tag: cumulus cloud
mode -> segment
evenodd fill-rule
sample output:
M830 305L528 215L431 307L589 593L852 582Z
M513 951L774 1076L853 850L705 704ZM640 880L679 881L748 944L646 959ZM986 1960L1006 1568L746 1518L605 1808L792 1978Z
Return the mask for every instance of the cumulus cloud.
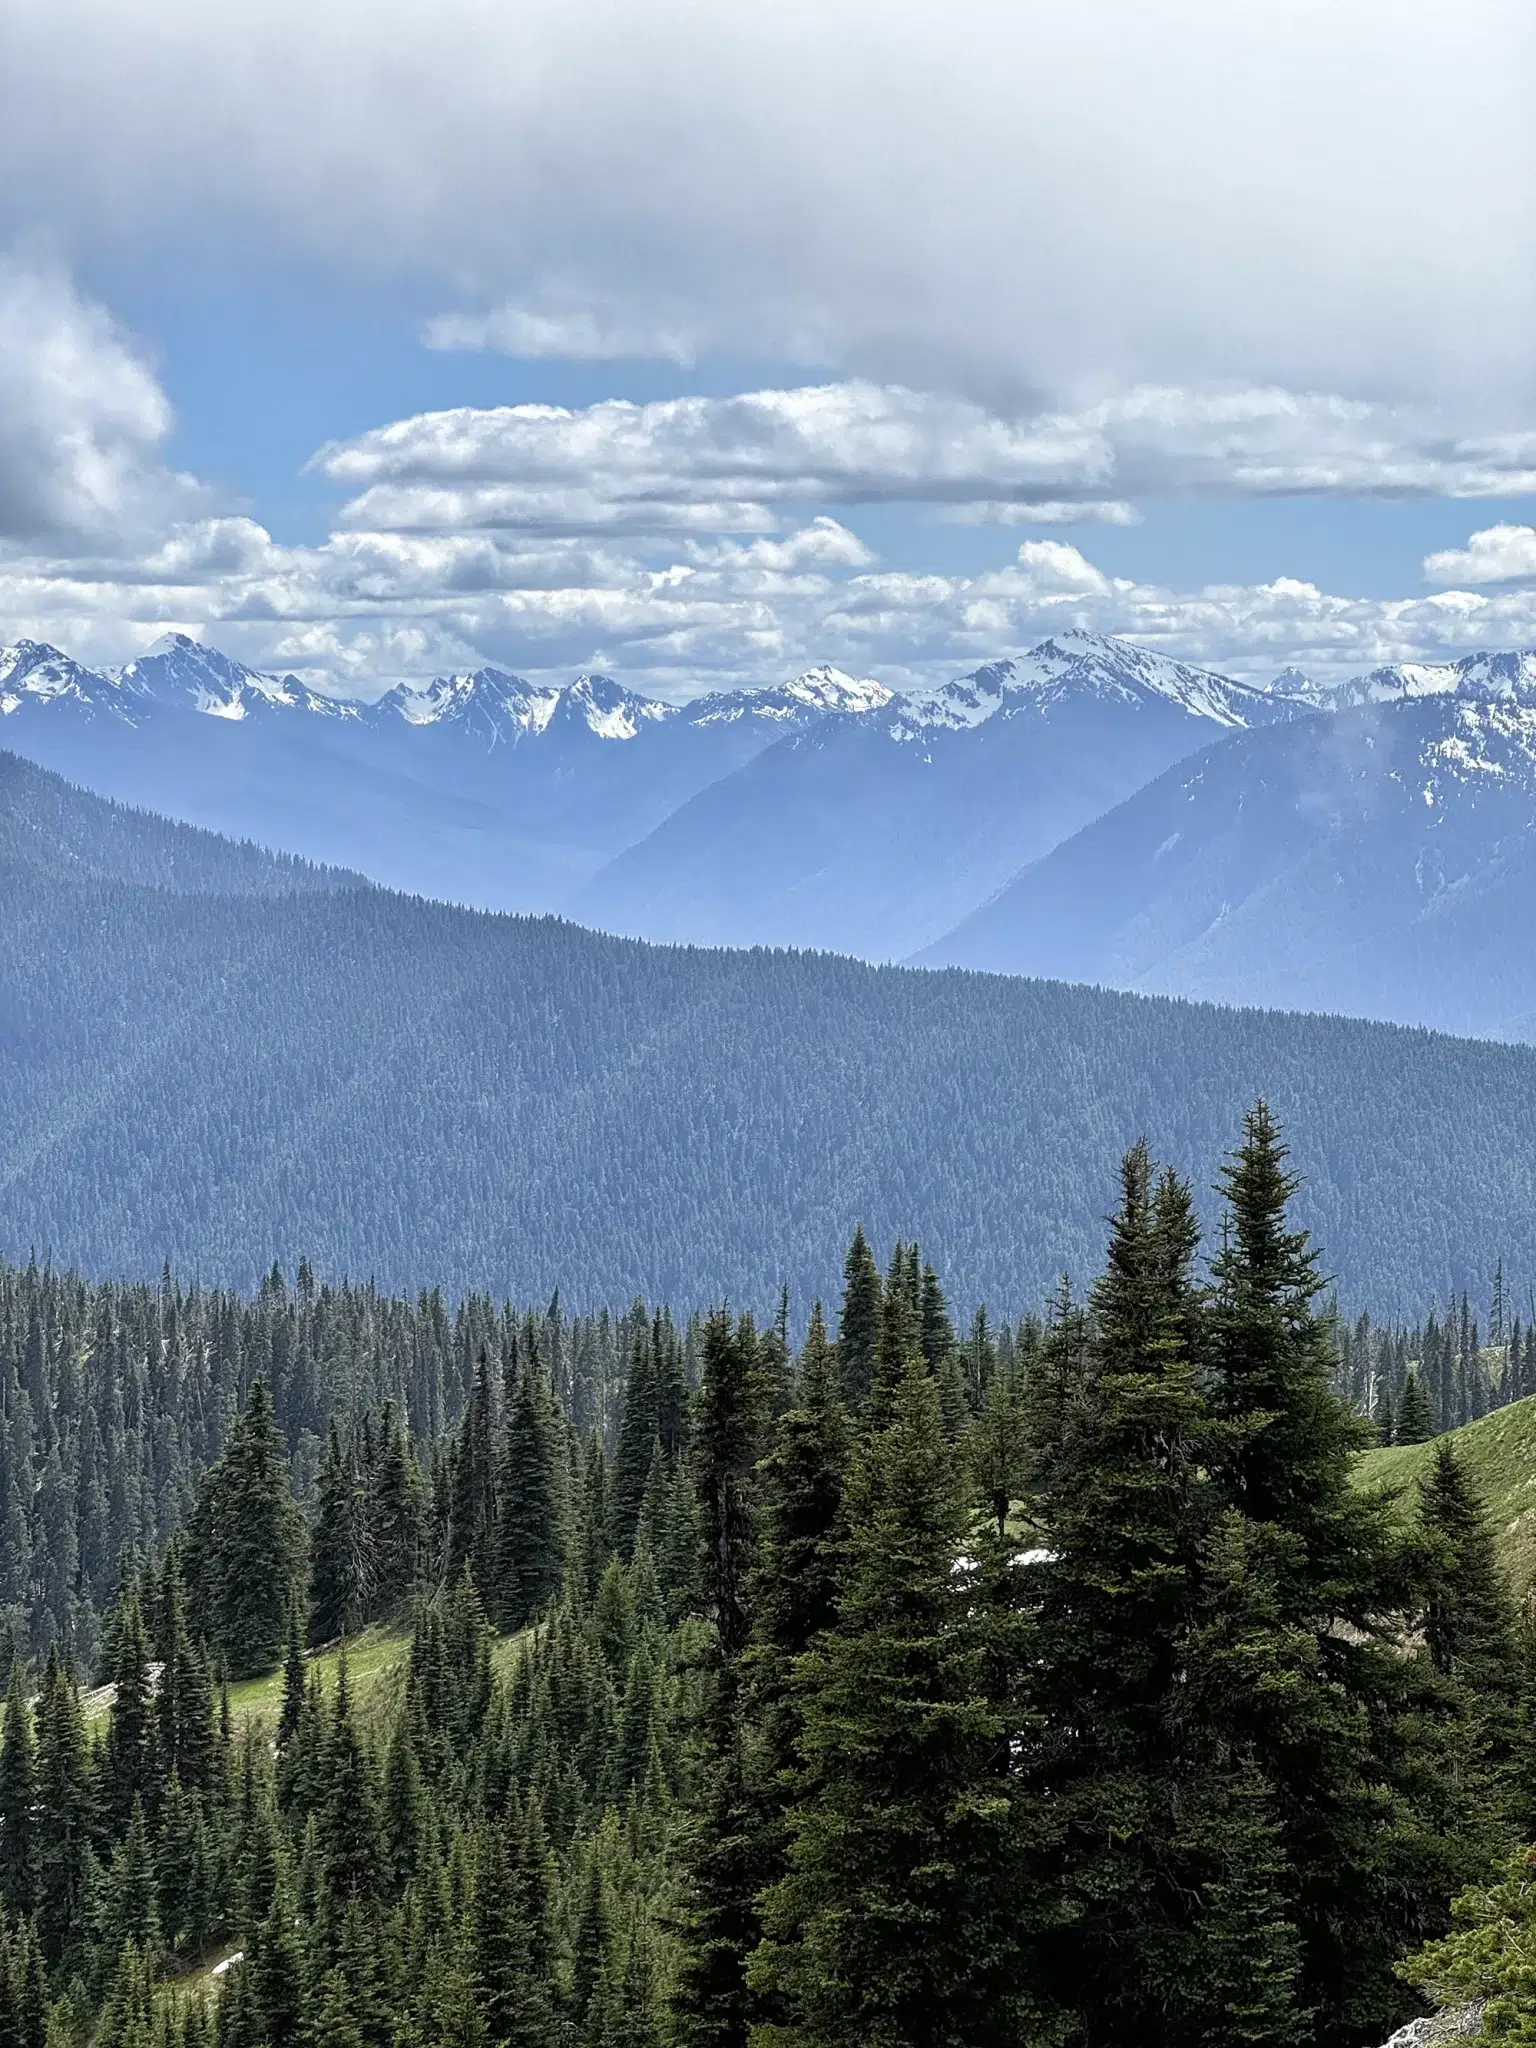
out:
M677 333L741 354L968 392L996 403L1088 403L1097 392L1143 383L1236 382L1446 402L1458 433L1508 429L1531 394L1533 131L1526 114L1533 23L1526 0L1429 0L1405 20L1391 0L1194 0L1150 9L1136 0L969 0L893 9L870 0L784 0L772 9L725 8L704 0L523 0L379 0L367 10L302 0L249 0L237 19L198 0L10 0L0 15L0 192L13 217L46 218L69 245L179 256L203 239L396 283L413 305L514 308L505 332L525 347L553 308L590 309L598 340L660 305L686 310Z
M1246 677L1264 678L1292 662L1320 676L1341 676L1381 664L1536 642L1536 588L1462 589L1391 599L1352 597L1296 579L1178 589L1105 573L1084 550L1057 539L1027 539L1004 566L974 574L916 574L884 568L849 529L825 516L781 536L684 542L670 553L578 537L345 531L314 547L282 547L250 520L190 521L140 557L0 557L0 634L48 639L91 661L122 659L170 627L196 631L255 664L298 669L322 686L370 696L397 679L488 660L543 678L601 666L663 696L773 678L826 659L899 688L933 682L1067 628L1112 633Z
M1504 523L1473 533L1464 548L1434 552L1424 559L1424 573L1429 582L1445 585L1461 583L1480 585L1536 581L1536 527Z
M785 507L899 502L933 506L945 518L973 523L1131 523L1138 517L1133 498L1189 493L1374 497L1517 495L1536 491L1536 434L1457 439L1423 409L1275 390L1137 388L1076 412L1053 409L1010 415L952 395L851 380L723 397L692 396L641 404L610 399L580 410L543 405L454 409L401 420L319 450L313 466L355 494L342 515L348 525L409 531L491 529L581 533L765 532L779 523Z
M0 539L60 541L96 537L143 521L194 495L188 480L165 473L159 452L173 424L170 405L151 372L102 309L84 300L61 271L0 257Z

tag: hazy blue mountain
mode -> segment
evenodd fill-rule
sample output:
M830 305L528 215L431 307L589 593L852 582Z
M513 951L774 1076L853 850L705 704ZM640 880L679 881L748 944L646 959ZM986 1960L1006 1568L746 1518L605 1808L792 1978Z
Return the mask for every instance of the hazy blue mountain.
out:
M398 888L490 908L557 908L618 849L633 842L699 789L831 708L853 715L889 701L889 691L829 669L813 670L781 687L705 696L682 708L645 699L598 675L550 690L493 668L392 692L370 707L323 696L294 679L264 675L182 636L172 636L144 657L108 674L85 670L54 649L28 643L0 651L0 735L14 750L106 796L327 863L345 865Z
M1292 702L1113 640L1068 633L1018 660L991 664L924 698L901 698L862 717L832 716L786 739L682 805L644 840L616 857L568 906L584 923L656 940L824 947L878 959L900 958L945 931L1018 869L1220 732L1291 715Z
M284 865L62 790L53 778L10 764L0 837L0 1249L24 1259L33 1248L99 1273L153 1271L168 1254L187 1275L253 1281L274 1257L414 1288L427 1276L537 1300L559 1285L573 1304L625 1303L635 1294L769 1307L783 1279L803 1314L813 1294L834 1295L845 1241L860 1219L883 1247L898 1234L923 1240L964 1308L984 1296L997 1311L1036 1304L1063 1268L1086 1274L1099 1257L1117 1150L1141 1135L1207 1189L1213 1160L1261 1089L1285 1118L1308 1184L1304 1204L1347 1298L1387 1313L1418 1311L1429 1288L1487 1289L1500 1256L1511 1271L1536 1262L1536 1053L1370 1024L1225 1010L1005 978L876 967L836 957L655 948L557 922L476 913L366 888L294 886ZM175 853L175 887L162 886L167 846Z
M1451 686L1375 703L1363 678L1357 709L1236 735L1167 773L1022 872L990 902L921 956L928 961L1250 1003L1342 1011L1489 1035L1536 1038L1536 953L1530 944L1536 895L1536 674L1525 680L1515 658L1455 665Z

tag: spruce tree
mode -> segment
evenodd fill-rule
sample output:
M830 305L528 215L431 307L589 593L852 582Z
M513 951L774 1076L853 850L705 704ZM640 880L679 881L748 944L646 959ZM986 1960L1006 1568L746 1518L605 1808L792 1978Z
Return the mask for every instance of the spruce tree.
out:
M343 1447L336 1424L332 1421L316 1491L316 1513L310 1540L310 1641L318 1645L355 1633L367 1618L374 1581L373 1550L368 1498L350 1447Z
M522 1373L508 1417L499 1479L495 1552L488 1606L499 1627L518 1630L549 1604L558 1589L565 1565L561 1469L564 1446L553 1398L535 1361L529 1363Z
M1413 1444L1427 1441L1436 1434L1434 1419L1428 1396L1417 1373L1410 1369L1406 1375L1391 1440L1398 1444Z
M1198 1607L1198 1556L1210 1518L1204 1478L1213 1443L1189 1342L1195 1229L1186 1189L1167 1178L1155 1189L1149 1155L1138 1145L1124 1160L1105 1273L1093 1291L1086 1367L1069 1428L1032 1503L1052 1555L1039 1566L1039 1660L1035 1698L1052 1738L1042 1760L1038 1789L1061 1822L1059 1885L1068 1923L1054 1949L1060 2002L1080 2004L1089 2040L1162 2038L1166 1990L1193 1961L1193 1934L1178 1878L1179 1690L1183 1638Z
M994 1763L1010 1734L987 1699L969 1592L958 1566L968 1522L960 1475L942 1431L937 1393L918 1356L909 1362L885 1428L867 1433L854 1458L848 1485L845 1566L835 1625L803 1659L804 1784L791 1814L791 1869L766 1895L767 1941L753 1961L753 1981L762 1994L785 2002L787 2039L806 2048L1019 2042L1033 2018L1019 1958L1025 1915L1017 1881L1014 1805Z
M3 1730L0 1734L0 1898L8 1911L21 1917L31 1914L37 1902L38 1852L38 1786L36 1752L31 1711L27 1701L21 1659L13 1658L5 1705Z
M302 1557L302 1522L289 1490L287 1456L266 1383L258 1378L231 1430L222 1458L204 1477L192 1515L187 1546L188 1589L196 1623L233 1678L256 1675L275 1668L284 1643L289 1594Z
M874 1381L881 1322L882 1287L879 1272L861 1225L856 1231L845 1261L843 1294L837 1346L845 1403L856 1414L867 1400Z

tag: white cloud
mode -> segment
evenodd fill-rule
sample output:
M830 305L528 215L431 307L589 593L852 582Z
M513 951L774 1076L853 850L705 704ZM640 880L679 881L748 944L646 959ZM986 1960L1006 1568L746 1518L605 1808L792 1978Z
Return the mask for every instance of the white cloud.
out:
M684 368L693 365L697 356L696 343L680 331L644 322L623 313L605 318L587 307L549 312L510 303L486 313L449 313L428 321L424 337L429 347L441 350L490 350L515 358L594 362L629 358L667 361Z
M1508 430L1531 397L1533 130L1526 116L1532 33L1526 0L1432 0L1405 13L1390 0L1193 0L1151 8L1136 0L973 0L893 9L870 0L790 0L759 10L689 0L378 1L366 11L305 0L249 0L237 23L202 0L9 0L0 17L0 205L12 221L47 223L66 247L165 262L229 244L399 286L403 303L591 311L597 333L679 307L677 331L725 351L971 393L1012 407L1041 392L1074 409L1130 384L1235 382L1443 402L1457 435Z
M1424 573L1430 582L1444 585L1466 583L1477 585L1536 581L1536 527L1504 523L1471 534L1465 548L1434 552L1424 559Z
M955 396L857 380L723 397L693 396L646 403L606 400L579 411L546 405L450 410L404 419L318 451L313 465L356 494L342 516L352 526L406 530L516 529L554 533L765 532L777 526L786 506L896 502L933 505L947 520L1014 524L1133 523L1135 498L1190 493L1374 497L1519 495L1536 491L1536 434L1457 439L1432 411L1280 390L1135 388L1074 413L1053 409L1010 415Z
M0 257L0 539L87 539L141 524L195 495L189 481L162 470L158 456L172 425L171 408L154 377L102 309L81 299L61 270Z

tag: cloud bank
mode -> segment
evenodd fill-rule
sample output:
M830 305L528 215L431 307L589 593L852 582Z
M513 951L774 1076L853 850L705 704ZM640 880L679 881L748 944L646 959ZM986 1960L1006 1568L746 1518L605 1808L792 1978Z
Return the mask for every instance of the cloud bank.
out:
M304 261L435 304L439 340L524 351L730 353L968 395L1013 411L1029 400L1079 409L1135 385L1268 387L1440 405L1457 436L1505 430L1531 391L1533 131L1526 108L1536 22L1524 0L1419 0L1407 16L1388 0L1180 0L1150 8L1133 0L952 0L948 6L795 0L757 11L703 0L522 0L251 1L235 15L188 0L8 0L0 29L0 224L46 220L67 252L167 259L238 245L247 261Z

